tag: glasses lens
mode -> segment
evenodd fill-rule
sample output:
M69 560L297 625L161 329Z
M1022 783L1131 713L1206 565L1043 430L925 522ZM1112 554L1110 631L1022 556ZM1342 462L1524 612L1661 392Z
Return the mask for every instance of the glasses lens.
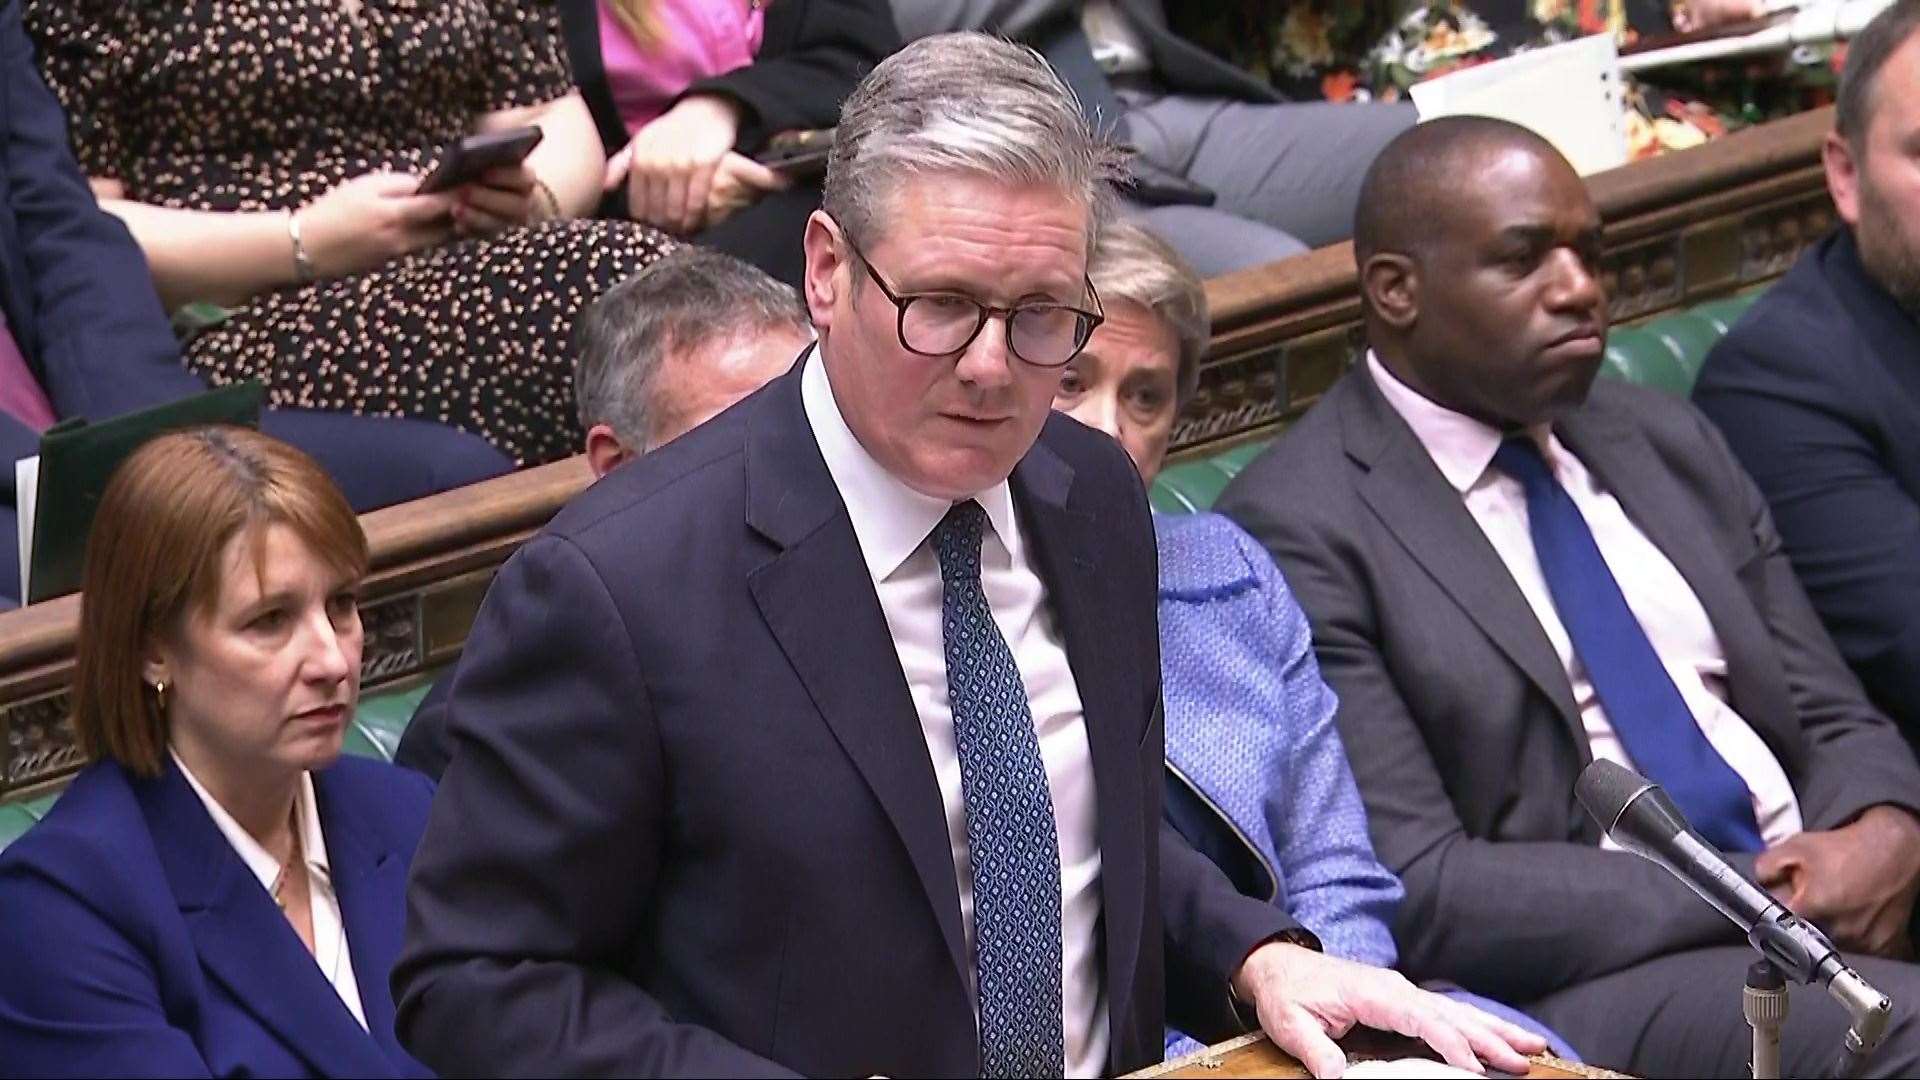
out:
M981 322L982 307L973 300L964 297L932 295L915 297L908 300L901 318L901 329L904 342L910 350L932 355L945 355L962 349Z
M1070 308L1050 305L1040 305L1018 309L1011 318L1010 327L1012 347L1016 354L1029 363L1041 366L1054 366L1065 364L1083 347L1090 332L1090 320L1082 313Z

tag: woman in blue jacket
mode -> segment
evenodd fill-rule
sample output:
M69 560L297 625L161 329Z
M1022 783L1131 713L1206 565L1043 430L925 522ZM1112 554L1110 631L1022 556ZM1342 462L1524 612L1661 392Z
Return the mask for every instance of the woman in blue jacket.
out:
M1316 934L1327 953L1374 966L1393 967L1398 958L1390 927L1404 889L1373 852L1361 797L1334 721L1337 699L1319 674L1308 622L1271 557L1256 541L1223 515L1199 512L1154 515L1159 552L1159 613L1167 769L1166 816L1245 893L1275 903ZM1107 316L1086 347L1065 369L1054 407L1117 438L1150 485L1165 460L1175 415L1193 391L1210 330L1202 282L1170 246L1136 224L1118 222L1102 229L1090 274ZM1555 1054L1576 1060L1573 1049L1531 1019L1497 1003L1455 990L1452 995L1548 1036ZM1169 1053L1198 1047L1170 1032Z
M0 1074L34 1076L427 1076L395 1041L388 973L401 942L406 871L429 809L431 784L409 771L340 755L358 695L362 632L355 597L369 557L357 518L315 463L292 448L245 429L208 428L160 437L134 454L116 475L99 507L87 555L73 704L76 733L91 759L46 818L0 857Z

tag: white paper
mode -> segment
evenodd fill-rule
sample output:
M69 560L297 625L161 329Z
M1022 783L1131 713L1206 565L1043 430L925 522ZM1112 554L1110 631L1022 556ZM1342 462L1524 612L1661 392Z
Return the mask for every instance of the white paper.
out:
M32 552L31 548L35 518L38 474L40 462L39 454L16 460L16 504L19 562L20 602L24 606L29 595L28 578Z
M1556 45L1526 51L1413 85L1410 92L1422 120L1454 115L1481 115L1507 120L1533 130L1553 144L1583 176L1626 164L1628 153L1619 56L1612 36L1597 34Z

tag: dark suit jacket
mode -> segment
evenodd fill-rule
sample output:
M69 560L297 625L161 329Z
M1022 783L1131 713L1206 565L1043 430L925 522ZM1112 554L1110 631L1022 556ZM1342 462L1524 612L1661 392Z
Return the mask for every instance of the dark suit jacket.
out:
M745 108L735 149L749 156L762 148L770 135L783 131L830 128L836 125L841 102L872 67L901 44L888 7L882 0L781 0L766 7L762 45L751 65L694 83L685 94L716 94L730 98ZM601 48L597 0L558 0L565 40L576 83L590 109L607 153L624 148L629 137L609 89Z
M201 391L200 382L178 365L176 346L139 252L119 219L100 212L68 147L65 116L40 77L18 3L0 4L0 311L59 416L103 417ZM0 459L9 462L38 452L38 434L0 412ZM0 481L10 492L14 471L7 466Z
M1597 848L1601 833L1571 794L1575 778L1592 757L1563 667L1522 593L1456 492L1360 366L1227 488L1219 505L1273 551L1312 622L1321 671L1340 697L1339 719L1381 856L1408 890L1396 927L1404 968L1415 978L1450 978L1479 993L1518 1002L1687 947L1740 941L1733 925L1651 862ZM1795 786L1807 828L1834 828L1875 803L1920 807L1920 768L1892 725L1868 703L1820 627L1788 565L1764 503L1710 424L1683 401L1602 379L1586 403L1554 429L1693 587L1725 647L1730 704L1765 740Z
M1803 254L1791 271L1759 300L1709 355L1694 391L1694 401L1713 419L1770 504L1794 567L1839 648L1878 705L1902 726L1910 742L1920 740L1920 438L1920 325L1865 273L1852 232L1843 227Z
M593 485L507 563L489 591L456 674L449 710L454 749L413 874L406 949L394 974L403 1042L442 1073L597 1075L979 1075L978 1043L949 837L929 754L851 523L804 418L799 366L709 423ZM1224 982L1254 944L1292 926L1283 913L1237 894L1223 876L1161 823L1162 755L1153 537L1138 476L1112 441L1056 416L1011 479L1082 697L1096 783L1112 1070L1126 1071L1159 1059L1167 990L1176 1024L1219 1037L1234 1029Z
M31 1076L428 1076L396 1043L387 975L400 946L406 869L425 821L432 785L406 771L362 759L344 758L314 776L318 808L369 1033L359 1027L269 896L227 841L174 764L156 779L137 778L110 761L83 770L44 820L0 855L0 1049L0 1074Z

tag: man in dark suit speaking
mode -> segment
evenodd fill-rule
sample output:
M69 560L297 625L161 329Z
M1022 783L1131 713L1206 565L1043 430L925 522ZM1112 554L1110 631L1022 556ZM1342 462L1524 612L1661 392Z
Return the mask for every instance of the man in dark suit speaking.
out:
M1085 270L1111 161L1051 72L1029 51L979 34L921 41L878 66L844 107L821 211L808 223L806 297L821 343L790 372L718 418L595 484L501 570L475 625L449 705L454 750L412 873L406 947L394 974L402 1041L445 1075L1100 1075L1157 1061L1165 1020L1213 1037L1235 1030L1235 997L1323 1075L1342 1067L1328 1036L1356 1022L1422 1035L1456 1061L1516 1068L1538 1041L1385 972L1330 959L1274 908L1248 900L1160 823L1162 762L1152 533L1137 476L1117 444L1049 410L1059 375L1100 319Z
M1894 1029L1871 1063L1879 1076L1920 1071L1920 977L1907 928L1920 878L1920 769L1894 727L1867 702L1812 614L1759 494L1707 421L1682 401L1596 376L1605 344L1607 300L1598 278L1600 220L1578 176L1543 139L1502 121L1460 117L1423 124L1388 146L1369 173L1355 230L1370 354L1222 495L1222 507L1271 548L1307 611L1380 854L1408 890L1396 930L1405 970L1514 1003L1562 1033L1586 1059L1646 1076L1744 1076L1750 1037L1741 1013L1741 976L1753 955L1731 923L1655 865L1609 848L1572 793L1582 767L1602 758L1630 765L1666 786L1695 827L1798 912L1826 928L1896 1005ZM1824 1075L1847 1027L1843 1012L1816 989L1796 987L1784 1036L1785 1075Z

